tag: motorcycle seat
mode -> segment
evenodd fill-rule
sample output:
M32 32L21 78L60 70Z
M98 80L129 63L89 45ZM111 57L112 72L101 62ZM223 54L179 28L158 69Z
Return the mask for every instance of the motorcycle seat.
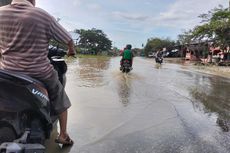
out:
M12 79L12 77L20 80L28 82L34 84L36 84L45 88L45 86L42 82L31 77L20 73L19 72L15 72L7 70L0 69L0 77L5 76L11 77Z

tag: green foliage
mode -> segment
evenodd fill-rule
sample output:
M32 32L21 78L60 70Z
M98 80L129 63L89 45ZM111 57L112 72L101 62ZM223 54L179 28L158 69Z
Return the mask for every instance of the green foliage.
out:
M78 54L77 57L80 58L94 58L106 60L110 59L110 57L109 56L101 55L91 55L87 54L89 55L82 54Z
M59 48L66 50L67 51L68 50L68 46L66 44L60 43L55 40L51 39L53 40L50 40L49 45L53 45L51 46ZM78 55L80 52L80 48L76 46L75 45L75 50Z
M202 23L204 24L195 27L192 31L192 39L196 40L200 40L204 38L215 41L217 43L224 46L228 44L230 44L230 11L227 9L225 9L221 6L219 6L219 7L212 10L205 14L200 15L199 17L202 18Z
M55 47L64 49L65 50L69 49L68 48L66 44L60 43L55 40L51 39L53 40L50 40L49 44Z
M186 31L182 34L178 35L178 45L186 44L190 44L192 40L193 36L192 31L190 30L188 31Z
M135 48L133 49L132 50L132 51L135 57L136 56L141 56L143 54L144 50L145 49Z
M112 45L112 41L108 39L106 34L101 30L93 28L94 29L89 30L79 29L81 30L76 30L74 31L80 35L79 38L78 46L83 49L87 51L89 51L89 53L93 53L92 52L95 54L101 53L102 51L106 51L111 50Z
M166 48L170 50L171 50L171 49L175 44L175 42L174 42L167 38L168 39L164 39L158 38L157 37L155 38L148 39L147 43L145 47L145 53L146 57L150 52L155 52L161 49Z

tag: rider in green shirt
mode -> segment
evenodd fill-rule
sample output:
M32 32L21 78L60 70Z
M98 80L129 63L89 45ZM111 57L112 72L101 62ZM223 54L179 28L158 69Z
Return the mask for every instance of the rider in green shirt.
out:
M121 65L122 65L124 60L129 60L131 65L132 68L133 58L134 56L131 50L132 48L133 47L129 44L128 44L122 54Z

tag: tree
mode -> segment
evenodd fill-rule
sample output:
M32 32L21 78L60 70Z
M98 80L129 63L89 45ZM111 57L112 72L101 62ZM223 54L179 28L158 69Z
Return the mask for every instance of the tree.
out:
M81 30L76 30L74 31L80 35L79 38L78 46L81 48L85 49L90 52L96 54L101 53L99 52L111 50L112 45L112 41L108 39L106 34L101 30L93 28L94 29L89 30L79 29Z
M214 41L220 45L224 45L223 46L230 44L230 11L226 8L221 7L223 6L219 6L219 7L214 9L210 11L206 14L202 14L199 16L202 20L202 23L204 24L195 27L192 32L193 38L193 39L198 40L205 39L209 39Z
M169 50L171 50L175 43L169 39L167 38L168 39L164 39L158 38L157 37L155 38L148 39L147 43L145 47L145 53L146 57L150 52L155 52L160 49L167 48Z
M141 56L142 52L143 54L144 49L137 48L133 48L135 49L132 49L132 53L133 52L135 56Z
M191 42L193 37L192 30L188 30L190 31L186 31L182 34L178 35L178 42L177 40L178 44L179 45L183 45L192 43Z

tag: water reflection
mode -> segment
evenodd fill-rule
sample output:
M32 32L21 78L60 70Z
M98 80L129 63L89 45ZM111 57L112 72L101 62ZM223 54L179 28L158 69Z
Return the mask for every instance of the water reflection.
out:
M126 107L129 103L130 101L130 97L131 83L132 79L130 75L131 74L123 74L121 73L122 76L121 77L118 81L118 93L120 100L120 101L123 105L124 106Z
M108 69L110 64L110 59L108 58L80 58L79 61L79 68L78 73L80 81L82 81L80 86L90 87L94 87L101 86L103 85L105 80L104 77L104 71Z
M155 66L156 69L159 69L163 66L160 64L156 63Z
M230 100L229 95L230 88L229 81L215 77L206 77L203 84L198 82L198 83L195 87L191 88L190 93L194 99L194 105L197 109L201 110L202 108L205 113L216 113L218 116L216 123L221 127L224 132L228 132L230 127ZM201 107L203 106L198 103L203 103L204 108Z
M75 143L72 148L65 148L62 150L60 146L54 143L54 140L57 136L57 130L47 145L47 153L66 153L70 152L75 153L115 153L152 152L228 152L229 148L229 133L224 133L220 131L220 127L225 131L229 131L229 122L228 112L230 106L228 96L230 82L220 78L209 78L209 76L194 72L186 66L164 63L161 69L157 69L153 68L153 62L139 58L135 59L135 69L128 75L122 73L118 70L120 58L103 59L81 58L79 59L70 61L68 65L69 66L67 86L67 90L73 105L70 110L68 126L70 136L74 139ZM194 108L189 102L193 102ZM84 88L78 86L85 86L88 88ZM225 113L221 112L225 109Z

